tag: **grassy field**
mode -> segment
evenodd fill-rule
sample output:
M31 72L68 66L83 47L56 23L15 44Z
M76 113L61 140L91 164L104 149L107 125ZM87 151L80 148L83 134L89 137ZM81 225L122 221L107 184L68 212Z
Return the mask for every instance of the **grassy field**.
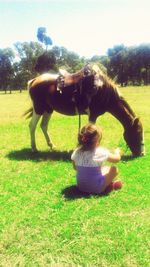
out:
M37 145L40 151L36 156L31 153L28 127L28 123L21 115L29 106L30 102L27 92L13 92L12 95L0 93L0 134L1 138L0 147L0 267L25 266L29 267L40 266L70 266L129 267L150 266L149 250L150 230L150 203L149 199L150 185L150 107L150 87L128 87L120 90L131 105L136 114L140 117L145 129L146 156L133 159L127 157L117 164L119 169L119 177L124 183L122 190L114 192L105 197L81 195L75 188L75 174L70 159L71 150L75 149L78 124L78 117L67 117L54 113L48 129L57 148L53 153L48 150L44 137L39 126L36 133ZM111 149L119 146L125 151L126 155L130 155L130 151L126 150L126 146L122 137L123 129L120 123L109 114L105 114L99 118L97 122L103 128L103 138L102 145ZM82 116L82 125L87 122L87 116Z

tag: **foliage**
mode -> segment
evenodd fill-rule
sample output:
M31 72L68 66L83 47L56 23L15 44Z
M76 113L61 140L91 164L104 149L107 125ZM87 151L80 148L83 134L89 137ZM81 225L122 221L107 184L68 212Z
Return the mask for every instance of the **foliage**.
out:
M140 85L141 84L145 84L145 85L150 83L150 44L142 44L142 45L131 47L124 47L123 45L117 46L116 46L112 49L108 49L108 55L110 59L108 67L108 73L112 78L117 77L117 82L121 84L123 87L124 83L126 85L131 82L131 83Z
M102 71L106 74L107 74L107 67L108 69L109 60L107 56L93 56L89 61L89 63L96 63Z
M6 88L10 85L13 78L14 71L13 68L14 53L12 49L8 48L4 49L0 49L0 89L6 90Z
M37 58L37 61L35 66L35 70L39 73L41 74L47 72L51 70L55 70L56 60L54 53L51 51L45 51L44 53Z
M25 42L23 43L17 42L15 45L16 52L20 59L18 66L18 71L16 71L16 75L19 74L26 78L24 79L23 80L23 84L26 84L29 79L33 78L37 74L35 68L36 63L38 58L44 50L40 44L36 42Z
M63 67L64 68L68 71L70 72L74 72L80 69L85 63L84 58L83 60L75 53L67 50L66 48L62 47L54 46L51 50L47 51L44 52L37 60L37 62L35 68L39 73L42 73L50 71L58 71L60 67L61 68Z
M0 90L14 89L22 89L26 88L27 81L40 74L46 72L58 72L58 68L64 68L70 72L75 72L82 68L87 62L95 62L99 65L101 69L122 86L133 84L133 85L150 84L150 44L143 44L138 46L126 47L123 45L118 45L108 49L107 56L95 55L90 59L87 59L78 55L77 53L68 50L62 46L54 46L50 49L45 50L41 44L37 42L18 42L14 44L14 49L6 48L8 49L0 49ZM40 42L44 42L46 36L46 29L40 26L38 34L38 38Z
M23 90L21 89L26 88L27 81L37 75L37 73L35 70L35 66L37 59L39 56L44 50L40 44L36 42L24 42L22 43L18 42L14 44L14 50L9 48L0 50L0 89L5 91L13 88Z
M30 267L35 266L79 266L132 267L149 267L149 182L150 142L149 138L150 126L149 122L150 112L149 106L150 92L149 87L126 87L119 90L125 96L138 116L140 116L144 126L147 155L143 157L132 159L126 149L122 134L123 129L119 122L108 114L104 114L97 122L103 128L103 138L102 145L112 149L119 146L125 151L126 155L118 165L119 171L119 178L123 181L124 185L122 189L105 197L81 195L75 188L75 174L70 159L70 151L75 148L78 128L78 117L68 117L54 113L50 125L50 132L57 149L53 152L48 150L42 133L39 126L36 136L40 152L36 154L31 153L30 148L28 123L21 115L30 103L26 91L21 94L15 91L11 96L0 93L0 104L1 108L0 119L0 132L2 139L0 146L0 196L0 202L1 206L0 215L0 266L26 266ZM87 123L87 117L82 116L82 124Z
M56 56L57 58L57 68L62 67L64 67L67 71L72 72L74 72L80 69L85 63L85 62L84 58L80 58L79 55L71 51L69 51L64 47L60 47L56 46L58 47L54 47L52 51L57 52Z
M37 37L39 41L45 44L47 50L48 48L49 47L47 46L52 45L52 41L50 37L48 36L47 36L46 32L46 28L44 27L39 27L37 31Z

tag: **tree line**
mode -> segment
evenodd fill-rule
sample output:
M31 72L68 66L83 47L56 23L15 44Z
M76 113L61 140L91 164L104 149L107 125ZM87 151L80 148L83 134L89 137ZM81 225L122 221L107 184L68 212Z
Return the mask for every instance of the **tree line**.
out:
M38 42L34 42L18 42L14 44L14 48L10 48L0 49L0 90L5 90L5 92L8 90L18 89L19 90L26 89L27 85L27 81L31 79L36 76L45 72L52 72L56 73L60 67L65 69L70 72L75 72L80 69L86 64L92 62L96 62L100 67L105 72L118 83L122 86L130 85L145 85L150 84L150 44L142 44L138 46L127 47L123 45L118 45L108 49L107 55L103 56L96 55L89 59L80 56L74 52L68 50L64 47L54 46L50 49L44 48L43 45Z

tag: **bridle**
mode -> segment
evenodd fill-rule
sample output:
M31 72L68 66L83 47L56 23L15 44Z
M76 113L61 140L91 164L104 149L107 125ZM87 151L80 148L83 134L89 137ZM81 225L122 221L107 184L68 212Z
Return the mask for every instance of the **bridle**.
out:
M144 140L144 136L139 144L139 151L141 152L141 156L143 154L144 156L145 153L144 145L145 146ZM129 139L127 137L125 138L126 142L126 151L124 152L127 152L128 148L132 151L133 151L132 146L130 143ZM135 153L133 152L132 152L133 154Z

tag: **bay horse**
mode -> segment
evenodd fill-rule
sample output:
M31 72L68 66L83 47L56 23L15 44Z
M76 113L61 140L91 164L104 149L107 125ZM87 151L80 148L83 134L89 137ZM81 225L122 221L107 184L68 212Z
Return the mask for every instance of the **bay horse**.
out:
M48 133L48 124L54 110L55 111L62 114L73 116L79 114L87 114L88 116L89 122L96 123L97 117L107 112L111 113L123 125L124 131L124 138L134 157L144 155L144 137L142 124L139 118L135 114L125 99L120 94L117 88L117 85L102 72L97 65L87 65L77 72L78 73L71 74L61 71L61 74L50 74L52 73L43 74L35 78L28 82L29 93L32 100L33 105L25 114L32 118L29 124L32 151L36 153L37 149L35 139L35 132L37 124L42 115L41 128L45 137L47 144L52 150L53 144Z

